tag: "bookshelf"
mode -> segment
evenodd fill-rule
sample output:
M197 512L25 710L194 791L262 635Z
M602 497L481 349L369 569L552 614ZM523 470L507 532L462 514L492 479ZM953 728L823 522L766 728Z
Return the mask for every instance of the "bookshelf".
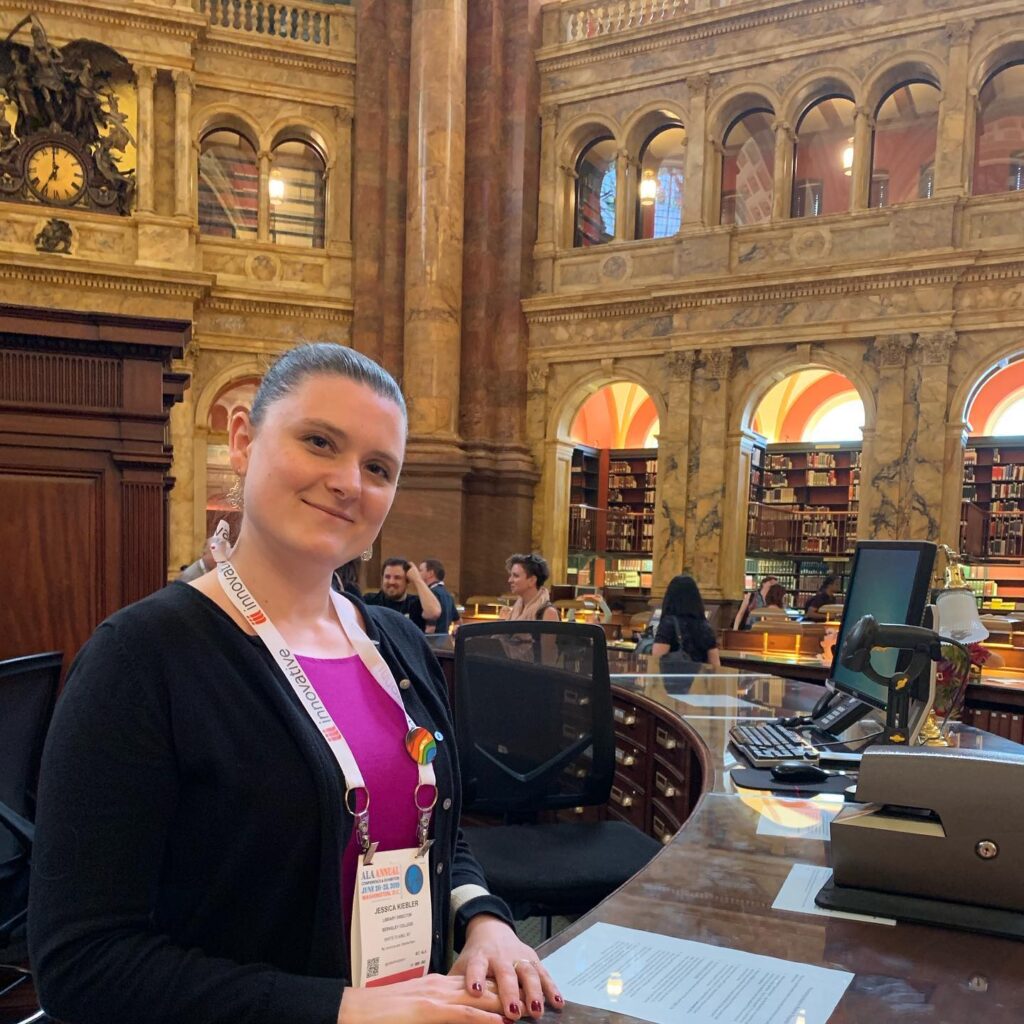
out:
M819 557L746 557L745 564L746 590L756 589L765 576L776 576L787 594L786 605L802 611L808 599L820 590L826 576L836 574L841 577L840 594L845 593L851 558L846 557L824 560Z
M995 612L1024 609L1024 437L974 437L965 450L960 543L961 551L971 561L966 573L983 609Z
M582 585L617 587L644 590L651 586L657 468L657 449L596 449L580 445L574 449L571 464L569 543L569 581Z

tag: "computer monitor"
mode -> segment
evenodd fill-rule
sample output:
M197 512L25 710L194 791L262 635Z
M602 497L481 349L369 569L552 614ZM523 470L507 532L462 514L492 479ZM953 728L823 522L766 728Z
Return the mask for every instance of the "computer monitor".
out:
M841 664L841 654L847 633L865 614L871 614L879 623L920 625L927 601L936 548L935 543L914 541L862 541L857 544L839 632L835 643L830 682L838 690L877 708L885 709L888 701L888 688ZM892 675L897 671L900 652L896 650L879 650L872 653L872 664L882 675Z

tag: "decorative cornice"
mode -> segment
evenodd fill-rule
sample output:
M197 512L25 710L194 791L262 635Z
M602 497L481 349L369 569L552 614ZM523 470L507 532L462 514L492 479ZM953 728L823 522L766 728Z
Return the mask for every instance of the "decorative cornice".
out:
M251 315L307 319L346 324L351 324L353 313L351 307L336 307L326 306L321 302L308 305L297 303L279 302L222 296L214 296L197 308L197 313L208 312L242 313Z
M350 77L354 77L356 73L356 57L342 55L331 57L292 52L273 48L274 38L269 36L265 43L255 40L251 43L238 41L219 39L215 41L209 38L203 41L198 48L202 51L228 57L237 57L247 60L254 60L280 67L289 67Z
M917 337L917 346L921 353L923 365L947 365L956 346L958 338L957 332L952 329L942 329L940 330L920 333Z
M879 366L885 368L902 368L905 364L906 356L913 346L913 337L909 334L880 335L874 339L873 346L876 351Z
M104 273L73 265L53 266L27 264L23 259L16 263L0 263L0 280L11 280L38 284L66 286L124 293L147 294L198 301L208 293L213 281L212 275L195 275L192 280L133 276L132 267L128 266L119 274Z
M563 71L596 62L634 56L732 33L751 28L758 28L807 16L859 5L863 0L818 0L814 2L792 5L785 8L736 15L727 8L714 11L715 20L688 27L684 23L677 28L672 23L660 23L658 29L644 27L620 35L590 39L577 45L577 51L560 57L549 49L550 57L543 52L538 55L538 65L542 75L550 71ZM672 29L661 27L667 24L672 24Z
M657 296L635 299L620 297L580 306L580 299L591 299L592 295L566 294L545 295L523 301L524 313L530 325L571 321L646 316L680 310L788 300L802 298L852 294L863 292L902 289L913 286L954 285L959 284L964 274L963 266L955 265L920 270L875 272L828 280L819 279L766 284L722 285L704 280L686 283L687 291L681 294L662 293ZM563 304L563 308L551 308L559 298ZM1024 264L1019 275L1024 277Z
M164 35L177 36L195 41L207 26L207 19L202 15L186 9L174 8L160 9L155 6L149 9L139 6L114 8L107 5L95 5L78 2L62 2L58 0L36 0L31 6L32 13L39 15L52 15L59 18L86 23L91 27L104 25L113 27L158 32ZM64 41L64 36L52 33L51 41L58 44ZM2 8L23 10L22 6L4 2Z
M953 21L946 25L944 32L951 45L955 45L969 42L974 30L976 23L974 19L970 18L966 18Z

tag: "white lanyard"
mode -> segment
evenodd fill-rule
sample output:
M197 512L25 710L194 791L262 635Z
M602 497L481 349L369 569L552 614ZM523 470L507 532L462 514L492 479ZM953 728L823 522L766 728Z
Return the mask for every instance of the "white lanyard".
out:
M350 747L287 643L247 588L226 556L226 551L216 551L218 579L225 593L264 643L288 681L303 707L329 746L342 772L346 784L345 807L353 816L365 862L369 864L377 844L371 842L369 832L370 795ZM435 775L432 763L437 751L435 740L429 730L417 726L406 711L393 675L376 646L361 627L351 604L332 590L330 595L343 632L365 667L404 714L408 730L405 739L406 750L418 766L418 781L414 794L414 804L418 815L417 838L421 853L431 844L428 838L432 810L437 798ZM420 791L426 787L433 790L429 805L420 805ZM365 799L363 806L359 806L360 791Z

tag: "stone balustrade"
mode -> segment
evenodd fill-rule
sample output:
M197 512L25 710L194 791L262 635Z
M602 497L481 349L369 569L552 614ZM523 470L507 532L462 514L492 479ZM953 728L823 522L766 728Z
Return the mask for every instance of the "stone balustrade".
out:
M286 40L315 47L334 50L338 48L340 34L336 23L338 19L351 17L351 8L347 5L317 3L313 2L292 3L268 2L264 0L196 0L197 10L207 15L212 27L266 39Z
M616 2L598 4L590 3L566 5L558 9L559 26L558 41L562 43L574 43L597 37L602 37L661 22L677 17L692 9L694 0L620 0Z

